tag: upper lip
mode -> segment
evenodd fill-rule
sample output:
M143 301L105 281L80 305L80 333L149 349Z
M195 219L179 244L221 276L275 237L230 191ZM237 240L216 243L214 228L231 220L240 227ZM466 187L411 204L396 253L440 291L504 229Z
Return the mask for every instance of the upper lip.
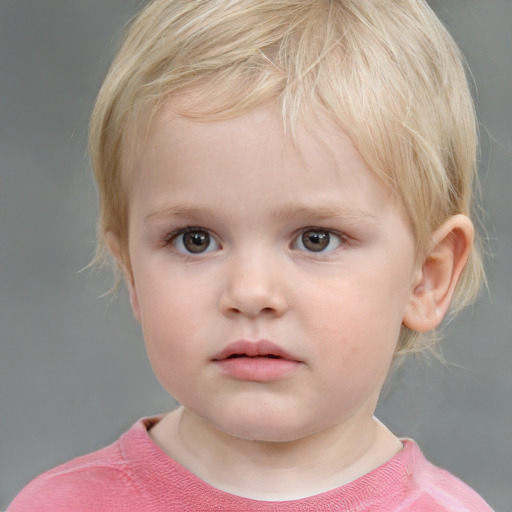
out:
M231 357L239 356L258 357L271 356L294 361L300 361L296 357L286 351L271 341L265 340L254 341L238 340L228 345L213 357L213 361L219 361L227 359Z

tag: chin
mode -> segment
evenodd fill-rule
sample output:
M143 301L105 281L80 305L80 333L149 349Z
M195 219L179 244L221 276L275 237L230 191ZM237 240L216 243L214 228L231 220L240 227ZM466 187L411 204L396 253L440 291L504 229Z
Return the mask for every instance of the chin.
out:
M281 413L252 415L241 417L239 414L234 417L224 416L214 424L222 431L227 434L241 439L261 442L278 443L292 442L307 436L315 432L314 426L306 425L296 419L291 418L289 414L282 412Z

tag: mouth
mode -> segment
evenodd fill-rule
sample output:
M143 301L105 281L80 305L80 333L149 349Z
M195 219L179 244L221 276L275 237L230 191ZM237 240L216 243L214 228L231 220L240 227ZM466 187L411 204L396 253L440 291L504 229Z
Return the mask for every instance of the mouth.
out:
M272 354L268 354L255 356L251 356L247 354L233 354L229 356L225 359L232 359L248 357L249 358L261 358L278 359L282 359L282 357Z
M282 380L289 377L303 366L303 362L273 343L265 340L253 342L241 340L229 345L214 357L212 361L224 376L241 381L257 382L262 383Z
M277 345L269 341L265 340L254 342L239 340L229 345L213 357L213 361L219 361L232 359L249 358L256 358L279 359L300 362L300 360Z

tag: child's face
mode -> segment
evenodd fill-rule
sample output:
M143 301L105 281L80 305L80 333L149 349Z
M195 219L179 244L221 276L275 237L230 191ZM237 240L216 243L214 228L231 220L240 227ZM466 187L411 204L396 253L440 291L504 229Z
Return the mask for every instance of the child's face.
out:
M301 127L298 131L299 154L285 137L276 111L263 107L236 119L212 122L185 120L166 110L158 114L149 140L140 153L137 170L130 180L129 251L132 272L131 297L135 315L141 323L150 360L161 383L184 406L223 431L244 438L275 441L297 439L330 427L351 424L356 430L369 422L394 353L404 313L415 285L415 241L410 227L386 186L373 175L343 132L327 123L312 130L316 138Z

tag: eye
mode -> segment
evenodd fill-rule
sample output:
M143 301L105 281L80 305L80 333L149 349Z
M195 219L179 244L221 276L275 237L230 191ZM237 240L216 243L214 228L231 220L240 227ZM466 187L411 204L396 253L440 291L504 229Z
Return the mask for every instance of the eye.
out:
M202 254L217 250L220 248L218 243L210 234L207 230L201 228L187 227L176 232L169 238L174 248L180 252L187 254Z
M297 238L295 242L295 248L307 252L329 252L339 247L343 242L341 235L331 231L313 228L310 228L302 232Z

